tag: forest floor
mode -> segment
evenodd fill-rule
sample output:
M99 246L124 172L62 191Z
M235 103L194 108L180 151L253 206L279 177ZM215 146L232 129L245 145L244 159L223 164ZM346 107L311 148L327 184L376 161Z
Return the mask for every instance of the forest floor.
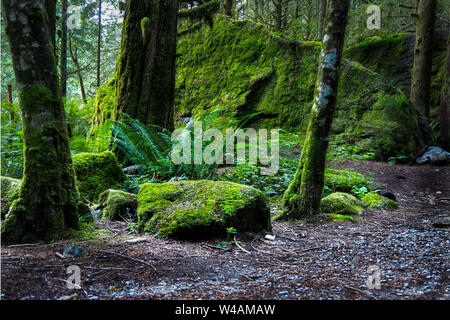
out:
M98 239L60 242L48 245L5 246L1 248L1 299L260 299L450 299L449 272L449 250L450 246L448 222L435 223L450 214L450 166L411 166L361 161L357 162L346 161L339 164L339 168L349 168L374 178L375 182L383 185L383 190L395 194L400 209L393 211L368 211L359 221L349 222L302 224L274 222L272 234L276 236L274 241L265 240L265 233L253 239L241 234L237 236L241 247L231 243L227 249L216 248L217 240L191 242L170 240L129 234L125 223L114 223L98 227L110 230ZM57 258L56 253L62 253L65 243L74 243L89 250L90 254L79 258ZM81 271L81 290L67 289L67 266L78 265ZM380 289L368 289L366 282L369 276L368 267L375 265L380 267ZM129 241L138 238L138 242Z

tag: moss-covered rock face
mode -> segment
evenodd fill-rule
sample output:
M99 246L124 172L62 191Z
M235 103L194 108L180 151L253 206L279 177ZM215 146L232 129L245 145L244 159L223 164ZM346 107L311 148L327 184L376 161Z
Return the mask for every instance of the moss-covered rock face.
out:
M326 169L324 177L324 185L329 188L333 192L343 192L350 193L355 188L359 189L365 186L369 191L370 189L369 183L372 178L368 178L358 173L347 170L342 170Z
M19 195L21 180L7 177L0 177L1 183L1 218L4 219L9 210L10 207L13 201L17 199Z
M379 210L383 209L386 210L394 210L398 208L398 204L394 201L390 199L380 195L374 192L370 192L363 197L361 199L364 206L370 209L374 209Z
M176 107L181 115L198 117L203 113L219 108L223 111L220 121L225 122L232 118L245 119L250 115L254 115L246 124L253 127L280 128L305 132L314 93L321 44L315 42L297 43L283 41L269 34L262 25L243 21L234 21L218 16L212 29L206 29L185 39L181 38L178 43ZM364 149L376 151L377 158L381 160L396 155L410 155L418 145L422 143L416 112L409 102L405 93L391 85L396 83L403 88L403 84L395 80L398 75L390 73L377 74L390 67L379 68L386 60L382 50L376 50L372 57L369 50L365 50L366 60L357 54L364 45L358 44L359 51L348 50L346 57L357 61L344 60L341 72L336 110L332 133L340 136L338 142L354 144ZM371 40L370 45L391 44L390 61L404 54L400 40L405 42L406 36L401 35L381 41ZM410 79L409 70L405 77Z
M125 180L125 176L120 167L115 156L112 152L96 153L81 153L73 156L73 163L77 179L77 184L82 198L86 200L92 201L96 200L101 193L106 190L111 188L115 189L119 189Z
M99 197L99 205L96 209L103 209L103 218L112 221L119 220L123 220L123 218L130 220L136 220L137 200L137 195L118 190L109 189L101 194Z
M326 197L321 200L321 208L322 212L327 213L331 213L341 215L358 215L363 213L363 207L361 202L357 198L350 194L345 193L341 193L333 193Z
M230 182L201 180L195 181L171 182L160 184L142 184L138 197L138 222L141 230L156 234L162 237L170 237L188 239L206 238L224 235L228 227L234 227L238 232L267 230L271 229L270 211L268 205L267 199L262 192L254 188Z

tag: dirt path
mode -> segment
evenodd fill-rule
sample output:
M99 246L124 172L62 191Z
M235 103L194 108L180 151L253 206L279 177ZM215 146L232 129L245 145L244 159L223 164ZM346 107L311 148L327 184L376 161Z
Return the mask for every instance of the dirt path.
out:
M76 259L55 257L55 252L62 252L64 242L44 246L2 247L1 275L2 299L257 299L450 299L449 274L449 229L433 227L433 221L450 213L450 167L416 166L392 166L383 163L363 162L345 162L337 165L342 168L352 167L356 171L375 177L375 182L385 184L379 187L396 195L400 208L393 212L370 211L358 222L299 225L275 222L273 232L276 236L274 241L264 240L264 233L255 239L239 237L243 250L234 245L230 251L213 248L218 241L200 242L185 242L147 237L147 241L130 244L125 241L133 236L125 236L125 226L118 223L110 226L118 235L107 236L100 240L81 241L76 243L91 251L89 255ZM71 265L78 265L81 271L81 290L68 290L64 279L68 278L67 267ZM366 285L368 266L380 267L380 289L369 290Z

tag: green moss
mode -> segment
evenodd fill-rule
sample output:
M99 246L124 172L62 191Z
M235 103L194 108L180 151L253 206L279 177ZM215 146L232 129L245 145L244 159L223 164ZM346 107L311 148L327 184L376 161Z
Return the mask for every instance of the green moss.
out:
M111 221L122 220L124 218L134 220L136 214L137 204L137 198L135 194L129 193L122 191L109 189L101 194L99 197L99 207L96 209L103 209L103 219L107 219Z
M282 128L290 131L294 130L302 135L306 130L313 98L321 46L319 42L305 42L299 43L283 40L272 35L261 25L246 21L236 22L218 15L212 29L206 28L178 41L177 77L176 82L176 110L183 116L193 116L197 118L212 110L221 109L222 113L217 125L223 125L233 119L243 120L250 115L254 115L246 125L255 128ZM342 64L337 103L332 130L333 135L339 135L338 144L354 144L366 151L376 150L376 159L383 160L391 156L412 154L418 146L422 145L416 112L407 99L407 91L403 92L394 87L409 88L410 67L405 67L400 60L409 55L406 49L409 37L397 34L384 37L370 38L346 51L346 57L356 61L344 60ZM385 52L389 52L393 59L385 59ZM398 73L391 72L396 68L404 68ZM395 61L391 67L390 61Z
M362 197L362 202L366 208L380 210L378 209L390 210L394 210L398 208L398 204L394 201L388 198L382 196L374 192L371 192Z
M347 170L342 170L326 169L324 178L325 180L325 186L329 188L333 192L342 192L351 193L354 188L359 188L366 187L369 191L370 189L369 181L370 183L371 178L366 177L358 173Z
M147 42L148 38L148 37L150 33L151 23L149 18L148 17L144 17L141 21L141 30L144 47Z
M142 184L138 197L138 222L141 229L146 232L156 233L160 236L182 238L205 238L211 236L220 236L225 234L226 228L233 227L240 232L247 231L257 231L263 229L271 229L270 214L266 196L260 191L254 188L230 182L201 180L197 181L172 182L160 184Z
M347 215L334 214L332 213L330 214L328 214L328 218L331 222L335 222L356 221L360 220L360 218Z
M345 193L341 193L333 193L326 197L321 200L321 208L322 212L327 213L331 213L343 215L359 215L363 213L363 209L362 204L357 198L350 194Z
M0 177L1 183L1 218L4 219L10 208L14 200L16 200L19 196L21 180L7 177Z
M98 88L94 102L94 112L92 122L93 127L91 129L92 132L95 126L99 126L103 124L108 120L115 119L115 80L113 79L103 86Z
M102 192L110 188L114 188L119 189L125 180L125 176L120 167L115 156L112 152L96 153L80 153L73 156L73 164L77 178L78 187L82 198L91 201L96 200Z

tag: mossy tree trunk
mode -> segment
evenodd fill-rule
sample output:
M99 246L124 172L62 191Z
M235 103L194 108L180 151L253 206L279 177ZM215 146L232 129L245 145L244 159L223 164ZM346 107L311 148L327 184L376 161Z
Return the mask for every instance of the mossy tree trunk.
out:
M418 111L422 113L425 117L429 118L430 112L431 77L433 53L434 33L434 28L436 13L437 0L418 0L418 20L416 26L416 37L414 55L414 63L412 73L412 78L410 100Z
M327 0L319 0L319 37L323 37L325 16L326 16L327 2Z
M449 124L449 120L450 112L449 114L450 98L450 40L450 36L448 40L446 62L444 74L443 79L443 84L441 92L440 101L440 133L439 137L440 143L445 150L450 150L450 139Z
M285 208L284 217L290 219L308 218L320 213L320 204L324 183L324 173L326 154L328 146L330 130L337 96L339 68L342 54L350 0L329 0L328 16L320 62L314 102L310 115L310 120L304 145L296 174L283 198Z
M6 243L39 240L51 240L61 238L65 229L78 227L77 203L78 198L68 139L67 124L63 106L48 25L44 0L2 0L2 11L11 52L19 96L23 124L25 157L24 174L19 197L12 205L8 216L1 227L2 241Z
M170 130L174 127L173 119L174 109L175 81L175 69L177 22L178 1L154 0L128 0L124 19L120 52L116 67L116 118L120 118L121 113L125 113L147 125L155 124Z
M223 2L223 6L224 14L230 17L232 17L232 12L234 4L234 0L224 0Z
M97 41L97 71L96 86L100 88L101 82L101 49L102 29L102 0L98 0L98 20Z
M68 8L67 0L62 0L62 8L61 31L61 53L60 76L60 81L61 93L64 98L67 93L67 32L68 34L67 27L67 6Z

